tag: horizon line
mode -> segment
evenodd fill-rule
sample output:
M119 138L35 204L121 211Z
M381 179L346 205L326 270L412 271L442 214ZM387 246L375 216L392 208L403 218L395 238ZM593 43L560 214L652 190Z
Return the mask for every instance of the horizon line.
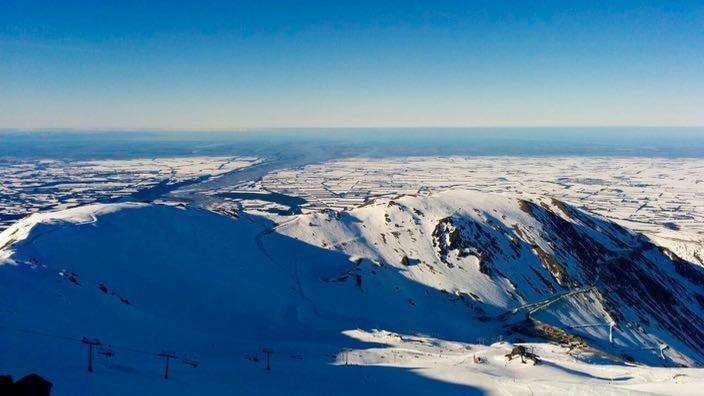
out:
M37 127L30 128L12 127L0 127L0 133L13 132L246 132L269 131L290 131L303 129L314 130L362 130L385 129L391 130L396 129L400 130L419 129L490 129L585 129L589 128L600 129L612 128L617 129L633 129L637 128L652 129L660 128L677 129L703 129L704 125L669 125L606 124L602 125L527 125L523 126L513 125L489 125L483 126L477 125L473 126L441 125L397 126L376 126L372 125L362 126L346 126L342 125L328 126L262 126L240 127L206 128L184 128L176 127L172 128L132 127Z

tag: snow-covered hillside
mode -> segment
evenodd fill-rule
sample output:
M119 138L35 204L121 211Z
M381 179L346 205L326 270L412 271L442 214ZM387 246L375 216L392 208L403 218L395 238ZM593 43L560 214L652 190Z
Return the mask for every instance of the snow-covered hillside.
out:
M475 192L455 191L425 197L406 196L371 203L345 213L328 211L296 216L276 228L269 220L243 213L233 218L198 209L131 203L89 206L25 218L0 234L0 371L18 376L37 371L55 383L56 394L189 394L220 393L367 394L396 393L418 394L551 393L608 389L616 393L670 386L683 393L704 378L699 370L627 366L626 360L661 366L704 364L703 270L650 243L646 238L555 201L531 202ZM503 359L512 345L498 340L530 342L544 362L534 367ZM96 350L94 374L85 373L87 346L80 342L82 337L98 338L102 345ZM176 352L168 382L159 378L165 361L157 356L163 350ZM271 372L263 370L263 347L273 350ZM615 322L613 345L609 343L609 322ZM114 357L96 353L112 350Z
M580 336L589 344L620 358L658 364L660 346L666 346L666 362L689 365L701 365L704 361L701 349L704 342L704 270L653 244L643 236L554 200L531 202L494 195L464 191L449 191L427 197L405 196L372 204L341 214L326 212L304 216L279 228L280 232L322 247L344 252L363 261L352 272L367 279L385 271L374 267L374 263L400 271L406 278L448 294L447 298L466 306L474 319L494 323L490 318L500 316L510 322L528 317ZM614 345L608 343L609 325L615 323ZM521 323L511 330L532 332Z

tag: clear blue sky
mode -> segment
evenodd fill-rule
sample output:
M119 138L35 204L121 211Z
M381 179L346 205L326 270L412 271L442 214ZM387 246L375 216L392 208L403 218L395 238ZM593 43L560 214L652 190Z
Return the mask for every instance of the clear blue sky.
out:
M704 1L356 1L192 1L62 1L0 0L0 128L149 128L216 129L281 126L413 126L704 125Z

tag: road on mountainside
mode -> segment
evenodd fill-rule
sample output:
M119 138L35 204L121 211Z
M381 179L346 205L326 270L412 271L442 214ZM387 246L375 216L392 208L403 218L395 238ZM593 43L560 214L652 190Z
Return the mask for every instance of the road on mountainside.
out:
M529 315L537 311L545 308L561 299L584 293L599 291L597 284L601 281L597 275L597 278L593 285L580 287L575 289L571 289L554 295L548 298L536 302L524 304L520 306L513 308L502 314L498 317L505 318L522 310L527 310ZM630 260L634 260L647 250L652 248L652 245L646 243L642 243L636 249L625 249L613 252L619 255L601 265L602 267L616 261L625 259Z

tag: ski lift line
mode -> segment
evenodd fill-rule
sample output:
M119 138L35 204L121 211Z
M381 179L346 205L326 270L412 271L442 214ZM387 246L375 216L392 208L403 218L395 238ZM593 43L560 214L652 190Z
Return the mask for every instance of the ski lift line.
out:
M158 356L158 353L151 352L130 347L120 346L116 346L112 344L108 345L114 349L121 350L129 352L147 355L154 356Z
M0 329L3 329L13 331L24 334L34 335L38 335L51 338L74 342L82 344L87 344L83 341L90 339L85 337L79 338L48 332L40 331L24 328L13 327L0 324ZM159 357L164 353L164 351L156 352L152 352L136 348L100 342L99 346L103 346L108 349L124 351ZM183 355L178 357L179 360L187 361L191 363L197 363L192 355Z
M24 328L19 328L2 325L0 325L0 329L4 329L32 335L37 335L68 341L84 344L86 344L85 340L92 340L88 338L79 338L67 336L59 334L42 331L38 331ZM119 350L151 356L160 356L160 353L151 352L131 347L109 344L105 344L99 341L96 345L103 345L114 350Z
M40 331L24 328L20 328L3 325L0 325L0 329L4 329L26 334L43 336L51 338L85 344L86 338L78 338L44 331ZM164 352L151 352L131 347L109 344L100 343L99 345L108 347L113 350L119 350L146 355L148 356L163 357ZM620 349L629 350L633 350L648 351L646 350L658 351L662 359L664 359L663 351L671 348L666 344L661 344L658 346L644 346L640 348L628 347L619 346ZM194 367L198 365L197 361L189 357L171 357L181 361ZM610 323L596 324L571 326L571 328L606 326L612 327ZM477 340L480 344L484 341L494 341L493 337L481 341ZM500 341L502 337L498 336L495 340ZM567 296L563 293L559 298ZM582 292L592 288L588 288L585 290L580 290ZM436 355L431 353L428 355ZM443 354L436 354L440 356Z
M78 338L67 336L61 335L54 333L47 332L28 329L22 328L18 328L1 325L0 324L0 328L8 330L16 331L16 332L43 336L52 338L59 339L66 341L71 341L75 342L82 343L82 338Z

